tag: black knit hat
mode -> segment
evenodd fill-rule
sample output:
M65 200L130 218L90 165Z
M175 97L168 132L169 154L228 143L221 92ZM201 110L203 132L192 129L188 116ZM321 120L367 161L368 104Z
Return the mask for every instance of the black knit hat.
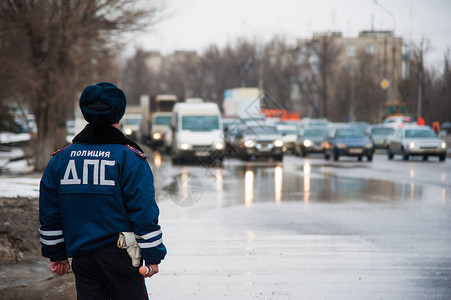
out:
M126 104L126 97L122 90L113 84L108 82L101 82L94 85L87 86L81 94L79 105L83 115L86 121L92 124L100 124L109 125L117 123L121 119L125 112Z

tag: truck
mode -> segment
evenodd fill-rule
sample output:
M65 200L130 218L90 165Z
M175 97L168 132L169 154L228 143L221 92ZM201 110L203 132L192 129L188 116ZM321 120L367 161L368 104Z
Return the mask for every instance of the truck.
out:
M151 145L153 149L158 147L162 148L165 152L169 152L172 144L172 139L171 128L170 128L172 116L172 112L156 112L152 114L151 123Z
M238 88L228 89L224 91L223 109L224 113L224 117L229 118L235 118L250 119L258 117L259 118L262 116L261 111L261 94L259 88L249 87Z
M150 138L149 142L151 147L155 149L161 147L165 150L169 150L172 144L172 140L170 132L170 124L172 116L172 112L174 105L180 100L177 96L173 94L158 94L151 97L150 102L149 108L150 114L149 116L150 120Z
M407 106L405 102L400 101L397 101L393 102L386 102L385 105L385 118L396 116L402 116L407 115Z
M120 127L122 132L129 138L136 141L140 141L142 138L142 114L140 114L134 113L136 114L125 113L120 123Z

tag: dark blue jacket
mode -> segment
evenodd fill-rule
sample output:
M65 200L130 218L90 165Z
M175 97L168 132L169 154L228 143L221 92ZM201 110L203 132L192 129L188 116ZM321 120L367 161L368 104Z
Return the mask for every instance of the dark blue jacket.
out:
M85 144L76 142L54 154L49 163L41 179L39 204L40 232L43 256L55 261L88 253L106 245L117 241L119 232L134 232L146 264L158 264L165 257L166 249L162 241L162 233L158 222L159 210L155 200L154 184L152 172L143 153L131 146L120 144Z

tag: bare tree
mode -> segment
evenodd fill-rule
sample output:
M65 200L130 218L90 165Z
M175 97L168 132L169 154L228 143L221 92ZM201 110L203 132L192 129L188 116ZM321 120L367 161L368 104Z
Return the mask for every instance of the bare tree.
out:
M141 95L152 95L157 93L157 88L158 84L157 80L161 79L155 76L147 66L146 59L149 53L144 50L140 48L136 50L134 56L126 61L125 67L122 73L122 81L124 86L124 90L127 95L127 102L130 104L138 104Z
M420 115L424 117L428 115L429 103L429 97L427 90L431 87L434 80L431 73L424 65L424 56L430 49L430 44L428 40L422 39L418 45L412 42L410 44L408 66L409 64L409 73L407 77L401 81L398 87L402 100L407 104L408 113L416 115ZM430 84L426 83L430 82Z
M428 124L432 124L432 122L437 121L441 123L451 120L451 79L450 56L451 56L450 49L447 49L444 55L444 59L443 70L441 74L426 69L424 72L424 89L427 96L428 104L427 111L424 115L425 120Z
M197 97L204 97L202 90L202 73L201 60L195 51L177 51L168 58L165 59L165 68L162 72L162 76L165 83L164 86L164 90L168 93L177 94L180 98Z
M329 89L332 84L332 80L334 79L334 75L335 67L338 62L338 57L342 50L334 41L332 36L321 36L317 41L317 47L314 48L318 57L319 83L320 104L319 108L320 112L320 116L327 118L328 116L328 109L330 93Z
M348 117L350 113L352 103L351 99L355 98L355 89L353 81L355 77L350 71L350 70L343 66L339 73L339 75L336 79L335 84L332 91L335 95L334 100L330 105L329 120L339 122L344 122L348 121Z
M57 140L56 132L63 130L68 113L72 110L76 96L82 87L101 77L104 81L112 77L103 77L111 64L117 48L111 41L114 36L128 30L139 29L153 20L156 11L152 4L151 9L144 9L134 0L9 0L0 2L0 60L0 65L7 66L1 69L2 78L9 77L8 81L15 84L5 87L11 90L10 96L19 95L26 99L36 119L38 130L36 153L36 170L43 170L50 154L63 143Z
M271 96L272 100L282 107L288 110L292 110L291 99L291 93L293 84L297 78L299 68L296 64L296 48L290 47L284 38L280 36L275 36L265 47L266 51L265 70L264 79L265 77L265 89Z
M382 76L381 63L377 61L375 56L363 50L357 54L358 64L352 79L354 82L354 102L353 102L356 121L366 121L374 123L378 122L382 119L385 99L384 92L379 85L379 80Z
M299 91L300 92L302 112L305 117L320 117L319 104L319 89L318 58L313 48L314 46L313 42L309 42L298 49L299 51L297 55L297 63L298 71L296 83Z
M425 92L425 80L424 59L424 55L431 50L429 40L423 38L420 42L418 46L412 43L412 52L413 60L418 71L417 75L419 84L418 85L418 95L416 115L421 116L427 113L428 103Z
M203 80L201 84L204 84L203 88L208 90L204 93L211 96L208 97L220 104L222 103L224 90L231 88L243 86L257 86L258 79L257 69L260 62L257 58L256 51L257 46L254 42L238 38L234 44L228 44L222 50L215 45L211 45L201 56L202 74Z

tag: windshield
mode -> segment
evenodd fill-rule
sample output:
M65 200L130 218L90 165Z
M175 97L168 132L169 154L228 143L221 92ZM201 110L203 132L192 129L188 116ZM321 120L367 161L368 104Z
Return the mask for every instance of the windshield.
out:
M284 135L297 135L297 131L294 129L283 129L278 131L280 132L280 133Z
M219 120L217 116L183 116L182 119L182 130L203 131L215 130L219 129Z
M171 123L171 116L157 116L155 119L155 124L158 125L170 125Z
M321 129L306 129L304 132L303 137L325 137L327 134L327 130Z
M277 134L279 133L276 128L277 127L271 126L256 126L254 127L248 127L245 132L245 134L253 135L268 134Z
M431 130L425 130L420 129L416 130L406 130L405 133L405 137L408 138L434 138L436 137L435 133Z
M365 137L364 133L360 130L356 129L338 129L336 132L335 136L339 138L361 138Z
M141 118L124 118L123 121L126 125L141 125Z
M394 131L394 129L392 128L374 128L371 130L371 134L374 135L389 135L393 133Z
M310 121L308 124L309 128L310 126L313 127L324 127L328 126L328 123L325 121Z

